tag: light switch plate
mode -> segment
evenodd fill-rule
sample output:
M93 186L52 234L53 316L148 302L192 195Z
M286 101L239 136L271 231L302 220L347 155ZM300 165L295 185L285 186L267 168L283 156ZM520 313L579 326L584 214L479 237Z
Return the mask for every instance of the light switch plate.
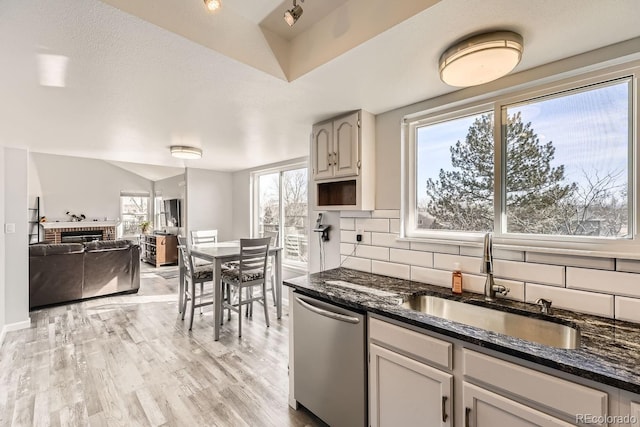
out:
M15 233L15 223L9 223L5 224L5 233L8 234Z

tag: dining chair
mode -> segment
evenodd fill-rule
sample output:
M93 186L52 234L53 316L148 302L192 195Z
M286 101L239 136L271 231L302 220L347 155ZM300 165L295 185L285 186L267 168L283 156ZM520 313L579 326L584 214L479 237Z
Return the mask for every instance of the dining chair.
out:
M188 301L191 301L190 308L190 317L189 330L192 330L195 308L200 308L204 306L211 305L215 303L213 296L213 286L205 292L205 283L210 281L213 285L213 270L211 265L195 266L190 250L187 245L187 238L178 235L178 246L182 259L184 267L184 277L186 282L184 288L182 315L182 320L184 320Z
M192 245L204 244L211 243L216 243L218 236L218 229L211 229L209 230L191 230L191 241Z
M270 258L267 265L268 275L271 284L270 288L267 288L267 291L271 291L272 295L274 307L276 305L275 284L275 273L273 269L273 264ZM264 231L262 237L270 237L270 246L274 247L278 246L278 241L279 231Z
M226 297L222 308L228 310L228 320L231 320L231 310L237 312L239 320L238 336L242 336L242 305L250 305L254 302L261 301L264 307L265 323L269 328L269 321L267 305L265 301L266 290L267 262L270 237L253 239L240 239L240 260L236 268L222 271L222 281L226 291ZM262 291L256 296L253 290L258 285ZM243 300L243 292L246 298Z

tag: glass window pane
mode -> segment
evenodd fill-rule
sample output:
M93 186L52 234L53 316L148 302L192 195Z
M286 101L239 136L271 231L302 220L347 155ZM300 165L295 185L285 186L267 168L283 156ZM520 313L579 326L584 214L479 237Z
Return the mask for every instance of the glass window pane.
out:
M148 221L149 205L148 206L149 197L125 196L120 197L121 203L121 216L122 236L133 236L140 233L140 223L143 221Z
M258 221L258 235L262 236L265 231L279 231L280 216L279 193L279 172L259 176L258 185L259 190L258 211L259 218Z
M494 219L494 167L493 112L486 112L480 114L463 117L424 126L418 128L416 138L417 161L416 188L416 228L421 229L467 231L489 231L493 229Z
M550 235L569 235L615 237L629 237L629 113L630 109L629 82L625 80L563 95L506 107L506 204L507 232Z
M290 260L300 262L307 262L308 255L307 234L307 168L283 171L282 190L282 196L284 212L284 258Z

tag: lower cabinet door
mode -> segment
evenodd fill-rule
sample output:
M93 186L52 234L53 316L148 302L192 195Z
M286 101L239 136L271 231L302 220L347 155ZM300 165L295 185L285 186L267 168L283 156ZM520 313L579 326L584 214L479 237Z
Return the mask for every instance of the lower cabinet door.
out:
M393 427L400 426L407 427L416 426L445 427L453 426L452 411L452 392L453 376L449 374L374 344L370 344L369 349L370 358L369 375L369 418L371 427Z
M495 427L499 426L522 427L542 426L547 427L566 427L574 425L564 421L484 389L468 383L463 382L463 417L465 427Z

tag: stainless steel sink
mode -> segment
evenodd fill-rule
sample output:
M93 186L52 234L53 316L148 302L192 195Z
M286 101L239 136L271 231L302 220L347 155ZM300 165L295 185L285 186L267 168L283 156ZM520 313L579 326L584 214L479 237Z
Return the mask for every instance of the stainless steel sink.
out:
M414 310L456 322L545 345L555 347L567 349L575 349L580 347L580 333L578 329L563 324L475 305L428 295L410 297L402 306Z

